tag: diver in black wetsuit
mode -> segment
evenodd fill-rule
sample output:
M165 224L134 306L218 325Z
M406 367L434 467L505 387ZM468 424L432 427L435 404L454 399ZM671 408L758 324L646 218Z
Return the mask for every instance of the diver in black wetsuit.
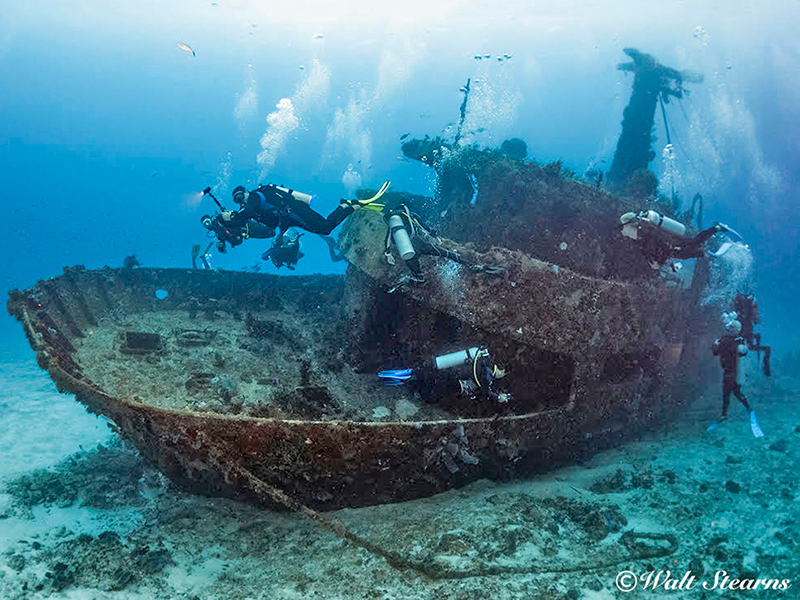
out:
M314 198L306 194L270 184L262 186L248 193L243 186L238 186L233 193L233 199L241 207L239 211L224 211L221 216L223 220L237 225L253 219L282 233L290 227L296 227L312 233L326 235L353 213L357 205L343 199L338 206L328 217L324 217L311 208Z
M226 222L220 214L213 217L206 214L201 217L201 222L203 226L216 236L217 240L216 246L219 252L226 253L226 242L233 247L240 245L245 239L254 238L263 239L275 236L275 229L253 220L248 220L235 223L230 220Z
M732 392L749 413L752 412L748 401L737 381L740 357L745 356L747 352L746 340L740 336L741 328L740 322L735 320L729 320L726 326L727 333L713 343L712 352L714 356L718 356L723 370L722 395L723 399L722 412L720 421L724 421L727 417L730 396Z
M241 206L239 211L225 210L216 198L214 198L222 212L214 217L206 215L202 218L204 226L217 235L218 241L217 246L220 252L225 252L225 242L236 246L249 237L273 237L277 233L279 239L289 227L296 227L312 233L327 235L357 209L369 205L383 195L391 184L387 181L381 187L376 195L371 198L363 200L350 200L342 199L339 206L327 217L323 217L309 206L315 198L306 194L274 185L261 186L249 193L242 185L233 190L233 199ZM209 193L209 188L203 193Z
M339 246L337 242L332 237L328 236L320 236L323 241L325 242L328 247L329 255L332 262L341 262L346 260L346 259Z
M497 365L485 347L473 347L435 357L431 360L412 368L380 371L379 376L388 385L399 385L407 383L418 392L423 400L430 403L449 397L464 396L474 400L478 398L488 399L500 403L504 403L511 399L510 394L497 392L493 382L506 376L506 371Z
M623 235L637 241L641 251L653 267L657 268L666 264L672 259L683 259L700 258L704 256L703 244L715 234L729 230L724 225L717 223L691 238L685 236L685 225L651 210L643 211L638 214L631 212L625 214L620 218Z
M294 270L297 263L304 255L300 250L301 247L300 240L303 234L299 234L295 229L291 228L276 238L275 242L271 248L264 252L261 256L262 260L271 260L275 267L280 268L285 266L290 270Z
M397 254L405 263L412 275L405 275L389 293L408 282L426 282L419 259L420 255L437 256L467 266L470 270L482 272L492 275L499 275L506 271L505 267L498 265L485 265L471 263L464 259L458 251L445 248L439 242L434 231L423 223L419 216L409 210L407 206L401 205L396 208L386 212L385 217L388 225L386 237L384 254L388 263L394 265L395 261L392 251L393 247Z
M759 352L764 351L763 368L763 372L766 377L771 375L770 361L771 353L771 347L761 345L761 335L754 333L754 325L759 324L759 317L757 299L752 295L747 295L739 292L734 299L733 303L733 307L737 314L737 318L741 324L741 336L747 343L749 350Z

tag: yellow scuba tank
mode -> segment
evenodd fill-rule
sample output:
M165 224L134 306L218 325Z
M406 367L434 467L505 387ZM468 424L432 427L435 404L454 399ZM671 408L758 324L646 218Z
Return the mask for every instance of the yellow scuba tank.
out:
M685 236L686 228L683 224L675 220L660 214L653 210L649 210L644 213L644 220L648 221L653 225L658 228L680 237Z

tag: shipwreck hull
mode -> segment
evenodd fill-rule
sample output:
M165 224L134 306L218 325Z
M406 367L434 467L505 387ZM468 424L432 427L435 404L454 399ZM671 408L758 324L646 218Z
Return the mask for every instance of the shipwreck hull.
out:
M238 313L245 310L285 310L289 307L326 307L331 319L340 321L342 333L358 344L360 326L348 311L345 276L281 277L246 273L172 269L106 269L91 271L76 266L25 291L11 291L7 310L19 320L42 368L48 371L60 391L72 394L92 412L109 417L122 437L133 443L149 463L187 491L269 504L271 499L254 490L243 469L307 505L323 510L420 498L482 478L502 479L546 469L586 451L592 451L653 421L664 419L688 399L703 338L688 338L685 332L698 315L692 291L683 291L663 301L656 292L640 297L632 287L615 287L602 293L608 283L537 267L528 269L529 281L515 267L503 278L491 282L475 279L472 294L500 294L501 287L527 289L526 309L500 315L490 302L480 314L461 313L448 304L443 290L410 291L406 301L447 311L498 340L508 337L507 345L544 349L570 357L575 362L563 400L545 410L516 414L508 411L485 417L394 420L273 418L162 408L133 395L113 394L91 378L76 347L107 323L130 315L185 311L187 321L203 314ZM582 287L592 302L619 297L607 313L588 315L569 330L557 304L546 311L556 292ZM634 353L661 343L662 353L657 372L635 368L625 375ZM353 260L378 286L390 273L376 270L363 260ZM373 223L367 218L356 221L345 235L360 233L364 242ZM554 292L533 299L533 282ZM593 343L595 325L601 327L607 342ZM161 288L170 294L160 301L154 293ZM647 321L664 328L656 336ZM505 297L509 303L523 302L523 298ZM622 360L616 372L605 372ZM526 262L525 256L505 258ZM349 250L356 252L352 237ZM555 284L546 273L558 277Z
M504 273L497 277L435 257L422 257L423 268L429 275L426 284L404 287L407 296L469 324L495 339L495 344L512 343L549 352L562 358L561 368L568 364L571 379L569 399L564 406L589 437L604 429L625 429L633 422L641 422L673 405L670 391L694 385L707 363L709 315L699 307L699 297L708 277L708 262L699 260L691 282L675 282L657 278L633 283L590 277L506 248L494 247L484 253L443 239L442 244L459 253L466 264L503 265ZM339 242L348 260L370 278L375 285L390 289L406 271L401 260L390 266L381 251L384 228L380 214L361 213L344 225Z

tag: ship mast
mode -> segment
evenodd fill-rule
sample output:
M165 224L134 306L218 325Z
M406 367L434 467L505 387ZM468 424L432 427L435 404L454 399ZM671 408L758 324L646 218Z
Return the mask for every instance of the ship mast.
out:
M697 83L702 81L702 76L688 71L681 71L662 65L651 55L642 52L634 48L626 48L622 51L631 58L631 62L621 63L616 67L620 70L633 72L635 76L630 100L623 114L622 129L616 149L612 165L607 178L612 187L620 188L625 186L632 175L637 171L646 169L655 156L652 146L652 132L656 107L659 97L667 104L670 97L682 98L684 82Z

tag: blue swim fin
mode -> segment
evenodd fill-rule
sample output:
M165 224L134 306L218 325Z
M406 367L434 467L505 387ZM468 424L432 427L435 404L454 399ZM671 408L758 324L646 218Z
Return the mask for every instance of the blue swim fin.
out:
M743 237L738 232L734 230L730 227L723 223L716 223L721 228L723 233L730 239L735 242L739 242L743 241Z
M385 370L378 373L378 377L384 381L388 385L401 385L412 378L413 374L413 368L408 368L406 369Z
M763 437L764 435L757 421L756 416L754 411L750 411L750 419L751 429L754 437L759 438Z
M710 252L711 256L719 257L723 255L733 246L733 242L725 241L719 248L716 252Z

